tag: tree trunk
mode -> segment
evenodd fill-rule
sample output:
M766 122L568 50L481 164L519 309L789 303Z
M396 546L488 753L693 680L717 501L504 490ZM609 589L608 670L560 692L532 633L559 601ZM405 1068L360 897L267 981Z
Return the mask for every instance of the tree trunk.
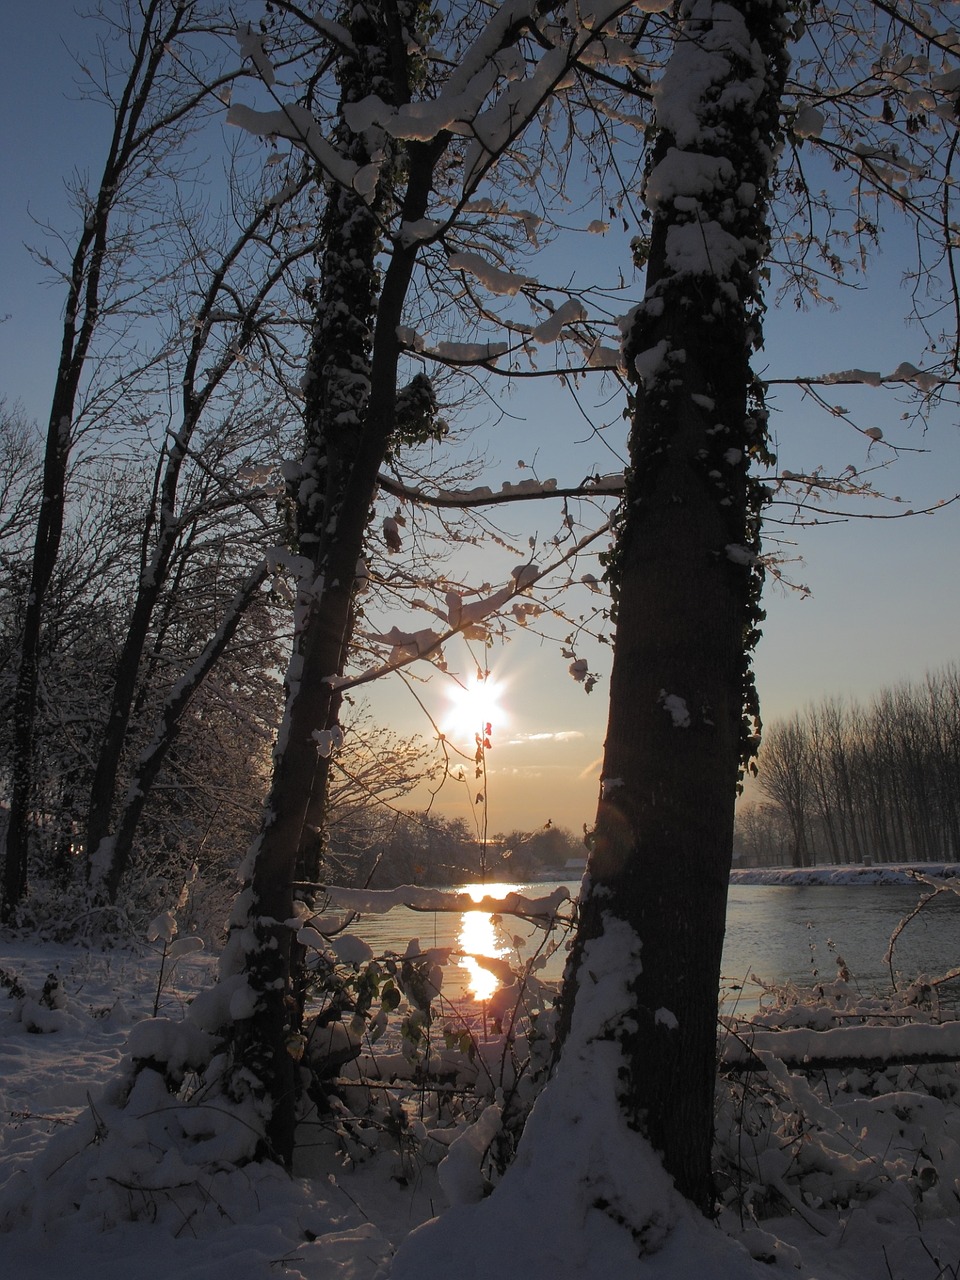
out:
M755 710L748 658L759 619L759 492L747 476L749 458L765 451L765 413L748 364L759 337L758 267L766 240L765 213L785 64L782 10L778 0L745 0L737 5L686 4L675 50L657 92L658 130L645 196L653 215L646 293L626 340L627 365L641 379L634 406L629 479L623 518L609 573L615 594L617 626L601 798L577 940L563 996L561 1035L569 1025L574 1000L589 999L589 979L576 964L584 945L613 919L626 920L640 938L642 971L617 1033L628 1063L620 1097L627 1116L657 1147L680 1190L706 1212L714 1205L711 1173L718 991L736 795L741 764L755 746Z
M32 560L30 587L25 609L18 671L13 703L13 759L3 887L3 919L10 920L26 889L32 785L33 745L38 699L39 659L45 599L58 555L63 528L67 470L77 381L70 366L74 337L68 321L65 331L61 360L47 434L43 473L43 488Z
M295 881L319 870L317 841L310 827L324 811L330 762L318 749L315 733L336 728L341 696L336 681L343 672L352 626L356 574L380 470L393 433L400 344L397 333L418 247L395 245L378 290L377 261L381 241L374 212L357 192L332 188L323 233L325 244L317 320L307 376L306 436L298 498L299 550L313 567L301 580L293 655L288 672L286 710L274 757L274 772L261 832L249 859L250 877L234 920L238 952L229 947L224 970L242 969L259 1000L256 1015L237 1024L234 1039L235 1058L260 1081L269 1100L266 1136L270 1155L288 1166L292 1160L299 1080L294 1048L300 1027L294 936L287 923L294 915ZM354 9L351 31L366 60L344 55L339 76L344 103L376 91L386 101L407 99L410 65L397 4L384 0L380 5ZM402 219L413 222L424 216L438 144L410 144ZM368 163L362 138L346 131L352 159Z
M387 252L379 243L366 201L346 186L333 189L323 234L326 241L316 331L307 377L306 441L297 496L301 555L305 566L296 612L296 636L287 681L286 710L274 757L274 774L260 835L251 852L222 967L224 979L243 974L255 998L255 1011L228 1028L238 1090L255 1090L265 1117L265 1146L272 1157L288 1164L292 1158L299 1080L295 1060L300 1033L292 917L299 873L318 866L318 847L313 829L323 822L330 759L318 751L317 734L337 729L338 687L351 637L357 569L383 462L398 438L397 383L401 349L398 333L420 246L415 236L396 235ZM349 8L345 20L353 43L341 48L336 65L342 105L373 95L394 106L410 101L410 85L430 72L409 35L427 14L409 0L375 0ZM404 139L398 155L383 159L380 182L402 186L394 221L402 228L422 225L434 192L435 174L455 135L442 130L428 140ZM463 181L462 200L470 199L489 170L532 120L597 34L572 25L560 59L552 56L535 82L538 91L510 116L493 152L483 151ZM466 62L451 73L454 83L477 87L473 70L516 42L531 25L534 13L524 5L495 7L474 41ZM366 134L343 130L337 151L364 168L368 160Z

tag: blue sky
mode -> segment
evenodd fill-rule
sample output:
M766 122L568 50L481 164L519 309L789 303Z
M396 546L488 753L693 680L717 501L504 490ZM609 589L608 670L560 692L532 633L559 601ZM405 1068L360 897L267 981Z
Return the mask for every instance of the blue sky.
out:
M792 573L813 591L809 598L771 588L767 593L768 620L755 666L767 721L830 694L867 698L880 687L912 678L957 657L960 614L956 561L960 542L960 502L934 516L890 521L856 519L791 534L804 561ZM23 242L42 243L44 236L30 218L66 225L61 180L73 169L96 169L106 120L103 110L77 101L70 50L85 48L93 29L60 0L47 0L40 6L16 6L5 22L0 58L0 108L5 124L0 177L0 315L11 316L0 328L0 392L43 423L55 361L61 292L43 285L44 271L24 252ZM495 727L489 793L491 829L538 825L548 817L578 828L592 819L606 711L605 682L588 697L566 674L566 663L554 649L521 637L491 655L509 690L510 723ZM929 451L894 456L787 390L775 394L773 424L782 466L798 472L890 462L880 486L918 508L960 492L960 430L954 409L937 413L925 437L897 422L904 407L889 390L835 388L832 400L856 410L862 425L878 425L888 440ZM902 242L893 234L865 288L844 298L842 309L796 312L790 302L767 317L767 348L759 363L774 377L858 367L888 373L904 359L922 365L922 338L902 323L907 298L900 286ZM542 474L570 483L593 469L612 470L608 453L595 443L583 445L584 425L555 388L539 383L518 388L507 400L512 416L486 430L490 478L517 480L516 460L539 454ZM413 701L405 690L387 687L373 695L374 708L397 729L418 729ZM503 518L521 536L551 527L540 510ZM505 552L492 552L480 573L497 586L515 563ZM470 800L447 790L438 804L446 812L471 812ZM603 259L604 243L585 241L582 270ZM608 654L601 646L585 646L583 654L598 671ZM445 704L441 689L425 692L439 716ZM571 606L576 613L592 601L582 591Z

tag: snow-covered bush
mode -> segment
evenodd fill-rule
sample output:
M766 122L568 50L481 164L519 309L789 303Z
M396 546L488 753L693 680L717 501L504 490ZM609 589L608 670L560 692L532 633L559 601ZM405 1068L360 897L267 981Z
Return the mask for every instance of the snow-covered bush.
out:
M749 1018L725 1020L717 1107L717 1162L722 1203L745 1222L825 1211L840 1221L871 1204L871 1212L921 1220L956 1216L960 1194L960 1023L930 1003L930 984L921 981L888 996L862 996L843 965L836 981L807 990L791 985L765 985L758 1013Z

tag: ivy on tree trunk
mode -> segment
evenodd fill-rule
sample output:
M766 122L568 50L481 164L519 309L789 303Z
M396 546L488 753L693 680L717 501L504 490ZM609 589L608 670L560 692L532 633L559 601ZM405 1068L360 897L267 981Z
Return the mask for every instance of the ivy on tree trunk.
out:
M626 1072L620 1083L622 1108L658 1150L681 1191L707 1212L713 1207L711 1168L718 992L736 794L742 768L755 747L759 724L748 657L759 632L759 515L763 494L747 472L751 460L766 453L766 413L749 361L760 340L760 270L767 242L766 212L786 63L784 10L780 0L743 0L736 4L687 0L672 57L655 92L657 131L645 188L650 225L646 289L625 339L626 365L638 381L633 403L628 483L618 536L608 569L616 604L616 636L602 790L576 947L564 994L562 1027L568 1027L575 999L589 999L589 977L575 963L586 942L614 920L625 920L639 937L641 969L617 1032L625 1052Z
M352 629L358 563L382 464L393 432L400 345L397 333L418 247L395 245L381 281L376 260L381 247L376 208L385 197L380 186L369 204L360 193L330 184L323 234L323 250L315 327L306 379L305 443L297 490L298 538L304 569L300 583L293 653L286 681L286 707L262 829L248 861L248 880L238 905L226 965L241 968L257 998L256 1013L235 1025L234 1056L243 1076L250 1070L267 1098L266 1136L270 1154L287 1165L292 1160L299 1088L298 1061L302 1011L296 971L296 945L292 928L296 882L318 875L320 863L318 837L325 806L330 759L318 749L317 734L336 730L341 697L336 683L343 672ZM410 63L403 31L405 6L387 0L353 9L348 19L354 51L343 55L340 64L341 106L375 92L386 101L405 101ZM424 216L436 145L410 145L402 217L412 221ZM362 137L342 131L354 161L369 163Z

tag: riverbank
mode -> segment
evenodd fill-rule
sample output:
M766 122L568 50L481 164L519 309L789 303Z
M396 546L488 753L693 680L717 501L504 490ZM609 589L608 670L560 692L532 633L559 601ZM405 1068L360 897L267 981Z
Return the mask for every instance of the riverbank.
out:
M960 877L960 863L906 863L900 864L866 865L861 864L841 865L826 865L810 868L738 868L731 871L730 885L775 885L798 886L821 885L916 885L919 877L939 881Z

